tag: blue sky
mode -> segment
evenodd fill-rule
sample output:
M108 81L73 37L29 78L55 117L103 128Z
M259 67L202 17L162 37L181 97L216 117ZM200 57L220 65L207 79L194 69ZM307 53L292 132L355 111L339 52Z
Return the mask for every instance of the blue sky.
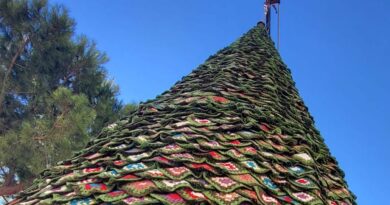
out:
M357 195L359 204L365 205L378 204L387 204L390 187L389 172L390 174L390 139L387 134L390 127L390 97L389 93L390 85L390 37L390 0L359 0L351 1L329 0L325 1L293 0L282 0L281 11L281 55L285 62L291 69L298 88L316 123L332 153L336 157L345 173L351 190ZM200 64L210 55L234 41L263 18L263 9L262 0L229 1L223 0L155 0L151 1L139 0L117 0L113 1L93 0L55 0L50 2L62 3L70 9L70 14L77 21L77 33L86 35L96 41L99 49L106 52L111 60L106 66L110 75L121 88L120 98L125 102L137 102L152 98L164 91Z

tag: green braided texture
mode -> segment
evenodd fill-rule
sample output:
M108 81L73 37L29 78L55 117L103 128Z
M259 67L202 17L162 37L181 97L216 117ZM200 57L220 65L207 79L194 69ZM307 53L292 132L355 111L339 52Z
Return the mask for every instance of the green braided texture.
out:
M290 70L283 64L277 51L261 23L231 45L212 56L203 64L168 90L154 99L141 104L139 109L117 123L106 128L83 149L71 159L61 162L56 166L44 171L31 187L19 194L14 204L68 204L72 205L107 204L218 204L223 205L238 204L310 204L350 205L356 204L354 195L349 191L342 172L314 125L313 120L298 93L291 76Z

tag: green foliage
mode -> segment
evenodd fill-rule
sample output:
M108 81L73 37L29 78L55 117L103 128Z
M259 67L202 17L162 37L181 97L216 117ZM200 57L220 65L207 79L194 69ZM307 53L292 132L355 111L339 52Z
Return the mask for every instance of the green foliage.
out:
M45 99L52 91L61 86L69 88L75 93L82 93L86 95L90 103L97 111L97 120L91 131L95 134L103 126L114 121L116 113L120 110L121 104L116 98L119 89L111 82L107 80L107 76L103 65L108 59L105 54L96 49L95 43L89 40L84 36L77 37L74 33L75 22L68 16L68 12L61 6L49 7L44 0L27 1L19 0L18 1L0 0L0 78L2 82L0 86L0 134L19 125L21 120L40 113L45 109Z
M119 118L122 118L127 116L138 108L138 105L134 103L132 103L124 105L122 109L120 110L119 114Z
M71 90L61 87L52 93L47 99L47 106L44 113L35 119L23 121L22 125L18 130L13 130L2 136L0 143L0 160L8 166L14 166L21 180L32 178L44 168L52 165L65 157L70 157L73 151L78 150L84 146L89 137L88 132L96 115L95 112L89 105L88 99L83 95L78 95L72 94Z
M98 133L102 128L123 116L122 104L117 98L119 88L111 81L107 79L107 75L103 65L108 61L107 56L96 48L96 44L84 36L75 36L75 21L70 18L66 9L60 5L49 6L46 0L0 0L0 164L0 168L6 168L5 184L13 183L14 177L6 177L17 175L22 180L28 181L38 174L41 170L59 160L69 157L72 151L82 148L90 137ZM126 110L131 108L125 106Z

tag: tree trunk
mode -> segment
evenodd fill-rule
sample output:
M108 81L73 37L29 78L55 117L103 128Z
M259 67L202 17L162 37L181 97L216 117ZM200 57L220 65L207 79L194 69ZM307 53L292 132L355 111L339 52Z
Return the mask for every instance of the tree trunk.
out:
M16 184L15 177L15 175L16 173L14 168L9 168L9 169L8 173L4 173L4 181L3 186L11 186Z
M14 195L23 190L26 186L23 184L15 184L17 185L9 186L4 186L0 187L0 196L10 196Z
M22 183L23 182L17 183L17 181L15 180L15 176L16 172L15 168L9 168L9 169L8 173L5 173L3 168L1 168L4 173L4 182L2 186L0 186L0 196L11 196L21 191L32 182L32 180L28 180Z

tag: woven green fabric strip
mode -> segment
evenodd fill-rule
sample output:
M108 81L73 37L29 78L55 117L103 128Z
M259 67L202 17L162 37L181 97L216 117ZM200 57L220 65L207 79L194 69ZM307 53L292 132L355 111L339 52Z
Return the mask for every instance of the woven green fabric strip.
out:
M43 172L41 178L37 179L32 186L18 195L14 204L32 205L43 204L68 204L72 205L115 204L141 205L146 204L212 204L229 205L252 204L280 205L285 204L301 204L316 205L322 204L349 205L356 204L355 197L348 189L344 176L315 127L314 122L298 93L290 71L283 62L261 23L252 29L231 45L218 52L167 91L153 99L140 104L139 108L121 120L106 128L71 159L63 161L56 166Z

